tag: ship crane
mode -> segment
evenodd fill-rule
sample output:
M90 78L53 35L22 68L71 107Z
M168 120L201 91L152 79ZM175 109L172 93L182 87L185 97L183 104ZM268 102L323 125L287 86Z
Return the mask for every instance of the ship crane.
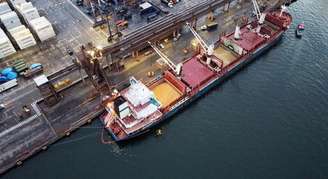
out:
M212 45L208 46L198 33L191 27L189 23L186 23L187 26L192 33L195 37L199 43L201 47L202 47L206 54L206 55L211 56L213 53L214 49L214 45Z
M213 55L214 51L214 45L207 45L205 42L197 32L191 27L189 23L186 23L187 26L195 37L205 52L206 61L206 65L215 71L217 71L217 72L221 70L223 63L223 62L217 59L213 59L211 56ZM213 67L213 65L214 64L217 66ZM213 62L212 64L211 66L211 62Z
M256 16L257 19L259 24L256 30L257 33L259 33L261 29L261 26L264 22L266 15L265 13L261 13L257 0L252 0L253 5Z
M181 74L182 64L180 63L177 65L174 64L164 53L159 50L157 46L152 43L148 41L148 42L150 45L154 50L161 58L178 76Z

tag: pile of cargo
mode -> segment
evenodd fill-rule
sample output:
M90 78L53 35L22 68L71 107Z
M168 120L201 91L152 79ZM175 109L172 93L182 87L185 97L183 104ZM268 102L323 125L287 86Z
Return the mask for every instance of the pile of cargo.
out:
M29 22L31 24L29 24L34 33L37 34L38 37L41 42L45 41L56 36L55 32L54 31L50 22L44 17L40 17L35 19L34 19Z
M36 37L37 38L42 42L52 38L56 36L56 35L51 24L46 17L42 16L41 18L40 16L37 9L35 8L31 2L25 2L25 0L21 0L15 1L11 0L17 11L23 18L25 22L29 27Z
M36 45L36 42L32 34L29 29L28 29L23 25L16 27L12 29L8 30L10 34L15 41L19 48L22 49L23 49Z
M15 53L18 49L22 50L37 44L36 38L37 39L42 42L52 38L56 36L53 28L51 23L44 16L40 17L38 10L35 8L31 2L27 2L24 0L10 0L7 2L0 2L0 24L2 28L0 31L0 59ZM12 11L11 7L14 9Z
M2 58L12 54L16 52L16 51L11 42L5 33L1 28L0 31L0 58ZM2 3L0 3L0 19L2 22L3 16L5 16L7 14L12 12L8 4L4 2ZM10 23L9 26L11 26ZM16 23L15 21L14 23ZM7 22L6 24L8 24Z

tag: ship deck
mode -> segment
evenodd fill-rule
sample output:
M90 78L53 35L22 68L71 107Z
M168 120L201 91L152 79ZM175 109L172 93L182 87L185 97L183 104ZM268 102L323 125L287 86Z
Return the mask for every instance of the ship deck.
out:
M236 60L237 60L238 56L230 50L227 49L221 46L220 46L214 50L214 55L219 58L219 59L223 61L223 67L226 67L227 66Z
M197 57L194 57L184 63L182 67L182 80L192 88L192 89L202 85L212 77L216 74L199 61Z
M160 101L162 109L168 106L180 98L183 94L174 86L170 82L163 80L163 81L157 84L151 88L151 89L156 97L156 99Z

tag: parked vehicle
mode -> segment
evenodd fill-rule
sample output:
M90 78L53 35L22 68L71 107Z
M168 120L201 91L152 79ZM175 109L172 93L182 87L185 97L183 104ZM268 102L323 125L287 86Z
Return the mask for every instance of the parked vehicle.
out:
M119 29L123 30L121 29L124 29L128 27L128 21L124 20L120 20L116 21L116 25Z
M166 5L171 8L176 4L181 1L179 0L162 0L160 1Z
M217 29L218 23L214 22L210 22L212 23L209 23L205 25L201 26L201 30L205 31L206 30L210 31L213 30Z
M38 63L34 63L36 64L32 64L29 69L24 72L23 73L22 75L26 78L28 78L36 74L43 72L43 68L42 64Z
M156 20L158 17L159 16L155 13L151 14L147 17L147 22L150 22Z
M143 17L147 17L152 14L156 14L158 15L160 14L160 10L156 7L152 5L152 4L148 2L145 2L139 5L140 11L140 15Z

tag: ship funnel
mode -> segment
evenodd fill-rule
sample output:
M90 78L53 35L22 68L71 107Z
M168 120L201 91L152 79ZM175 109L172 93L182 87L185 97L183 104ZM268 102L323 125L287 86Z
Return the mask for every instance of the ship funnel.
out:
M240 38L240 28L237 24L234 35L235 40L239 40Z

